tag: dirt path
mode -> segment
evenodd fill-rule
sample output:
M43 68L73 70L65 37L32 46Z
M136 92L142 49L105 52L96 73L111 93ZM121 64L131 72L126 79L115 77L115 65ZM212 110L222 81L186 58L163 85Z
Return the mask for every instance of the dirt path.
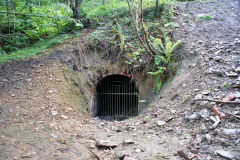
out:
M239 130L240 126L239 119L226 113L240 116L240 105L224 105L218 108L226 114L226 119L222 119L216 129L209 129L213 124L210 117L215 115L210 108L214 104L206 102L192 103L192 99L200 97L221 99L233 92L239 101L239 91L240 79L239 75L240 65L240 2L236 0L214 0L200 2L190 2L187 11L185 4L179 3L176 8L176 20L180 25L175 34L176 39L183 39L184 45L180 53L184 58L182 65L174 79L167 85L143 113L137 117L122 121L109 121L93 118L77 108L78 98L73 92L63 73L65 67L59 59L66 56L61 49L56 49L55 53L47 58L17 63L4 66L0 72L0 159L81 159L85 160L92 159L90 150L104 159L110 159L113 155L120 157L126 155L135 159L145 160L160 159L181 159L176 152L184 147L187 154L193 154L200 159L223 159L215 152L221 149L226 151L238 160L240 151ZM95 143L100 140L106 140L118 146L112 149L97 149ZM81 41L80 39L69 44L68 47ZM123 144L123 141L133 142L135 144Z

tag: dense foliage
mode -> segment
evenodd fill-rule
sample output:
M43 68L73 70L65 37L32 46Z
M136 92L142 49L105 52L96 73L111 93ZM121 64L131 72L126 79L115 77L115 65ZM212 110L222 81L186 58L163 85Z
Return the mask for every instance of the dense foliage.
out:
M71 31L76 28L82 27L81 23L72 18L72 11L70 7L66 4L53 1L45 0L32 1L14 0L1 0L0 5L1 17L0 15L1 41L2 45L0 51L1 53L7 52L7 53L26 46L36 41L51 38L58 34Z
M160 89L166 77L171 76L175 56L172 56L175 49L180 45L181 40L174 44L171 32L180 25L172 21L174 0L91 0L0 0L0 12L2 16L0 18L0 64L12 59L22 59L43 53L43 51L53 46L57 45L74 36L77 30L90 27L99 27L85 39L86 44L98 51L107 50L107 54L116 54L117 58L121 53L127 57L126 64L138 70L143 68L148 75L156 76L157 84L156 92ZM21 48L31 45L32 46L21 50Z

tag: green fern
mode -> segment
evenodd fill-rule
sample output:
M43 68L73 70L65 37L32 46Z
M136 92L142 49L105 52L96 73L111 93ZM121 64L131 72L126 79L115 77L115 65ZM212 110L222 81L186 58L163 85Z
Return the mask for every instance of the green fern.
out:
M112 24L115 25L114 30L115 28L115 33L116 31L119 36L120 38L120 52L122 53L125 47L125 37L123 33L123 30L121 26L115 18Z
M168 41L165 46L163 44L161 40L162 39L159 39L155 42L158 42L162 49L164 56L161 56L162 61L166 64L170 65L172 62L171 58L172 56L173 51L178 47L180 46L181 42L181 40L179 40L173 45L171 41Z

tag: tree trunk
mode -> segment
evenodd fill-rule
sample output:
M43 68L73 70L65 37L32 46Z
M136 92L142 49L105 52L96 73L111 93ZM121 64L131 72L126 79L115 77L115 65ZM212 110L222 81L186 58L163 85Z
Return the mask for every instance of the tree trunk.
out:
M74 0L70 0L70 7L72 10L74 14Z
M138 29L140 25L139 24L139 11L138 0L135 0L136 8L136 21L135 21L137 25Z
M11 31L10 27L9 14L9 10L10 0L6 0L6 4L7 16L8 23L9 35Z
M156 4L155 7L157 13L159 6L159 0L156 0Z
M102 4L105 5L105 0L102 0Z
M14 1L13 6L13 13L17 12L16 11L16 3ZM13 30L15 27L15 14L13 14Z
M73 15L75 19L80 20L81 20L80 5L81 7L82 1L83 0L75 0L74 14L75 15Z

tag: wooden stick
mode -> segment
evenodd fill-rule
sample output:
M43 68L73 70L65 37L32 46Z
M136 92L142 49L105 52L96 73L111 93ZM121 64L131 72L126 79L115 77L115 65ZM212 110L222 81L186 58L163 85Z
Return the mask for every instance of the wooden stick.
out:
M240 102L234 101L224 101L211 99L204 98L200 99L196 99L193 101L207 101L219 103L226 104L240 104Z
M219 116L216 116L216 121L215 122L211 127L211 129L215 129L219 124L221 121Z
M231 113L225 112L228 114L235 117L240 119L240 116L235 115Z
M94 152L90 149L91 148L85 145L89 151L92 157L93 158L97 160L101 160L101 159L98 155L98 154Z

